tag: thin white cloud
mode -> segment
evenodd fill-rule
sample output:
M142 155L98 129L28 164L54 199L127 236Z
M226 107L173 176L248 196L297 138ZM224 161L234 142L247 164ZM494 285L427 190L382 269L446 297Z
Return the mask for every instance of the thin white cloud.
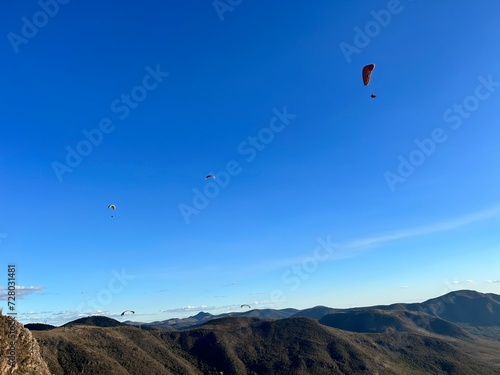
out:
M366 249L371 247L380 246L386 243L407 238L454 230L469 224L489 219L500 215L500 206L464 215L444 221L422 226L405 229L386 234L372 236L334 245L334 250L327 260L338 260L350 258L360 254ZM299 256L276 260L269 260L264 263L254 264L245 268L249 271L256 272L268 272L289 267L295 264L301 264L305 258L314 255L314 248L312 248L306 256Z
M44 286L21 286L17 285L15 289L15 295L16 299L22 299L27 296L33 294L41 294L37 292L42 291L43 287ZM6 287L0 286L0 300L7 300L8 294L8 290Z
M404 286L400 286L400 288L407 289L411 287L407 285L402 285Z
M89 316L89 314L83 314L80 312L67 310L65 311L53 312L49 315L44 314L45 312L41 312L35 314L40 314L35 316L34 312L22 312L18 313L19 322L20 320L23 324L30 323L38 323L42 322L54 325L61 325L74 320L84 317ZM43 317L39 316L44 313Z
M484 210L470 214L460 216L456 218L445 221L432 224L425 226L415 227L384 235L376 236L349 242L341 247L354 248L368 247L405 238L418 236L453 230L475 222L481 221L500 215L500 207L495 207L495 208Z
M159 312L166 313L181 313L199 311L210 311L223 309L228 308L235 308L236 306L237 305L217 306L199 305L201 306L188 306L169 309L164 309Z
M25 315L33 315L38 314L38 312L32 311L23 311L22 314Z
M241 304L232 304L228 305L209 305L191 306L179 307L177 308L160 310L160 312L165 313L176 313L197 312L201 312L201 311L205 312L212 311L223 312L240 311L241 307ZM249 304L254 305L265 306L270 305L270 301L254 301Z
M68 310L63 310L65 311L52 312L49 316L45 316L43 319L48 321L52 324L59 325L76 320L81 318L93 316L103 316L117 320L122 320L126 316L122 317L120 312L112 312L104 310L95 310L83 313L82 311ZM137 316L146 315L152 315L150 314L141 314L136 311L136 314L127 315L126 318ZM29 321L29 318L25 319Z
M453 287L457 287L460 285L474 285L478 283L478 282L472 279L460 280L454 279L454 280L450 282L446 281L444 282L447 284L449 288ZM493 281L485 281L486 283L491 282L495 282Z

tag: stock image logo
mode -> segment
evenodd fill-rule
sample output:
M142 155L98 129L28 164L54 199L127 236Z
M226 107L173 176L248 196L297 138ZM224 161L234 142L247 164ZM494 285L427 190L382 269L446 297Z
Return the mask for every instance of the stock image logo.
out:
M233 12L237 6L241 4L243 0L214 0L212 3L213 7L219 18L222 23L225 19L225 18L224 14L228 12Z
M84 137L75 147L68 145L65 147L66 155L63 162L57 161L53 161L51 166L59 182L62 182L64 174L73 172L81 163L83 159L91 154L95 147L98 147L104 140L105 134L109 134L115 131L116 127L111 118L107 117L103 117L99 122L98 127L88 130L81 130ZM112 101L110 105L111 112L118 115L118 119L122 121L128 117L131 111L137 108L139 104L148 98L148 92L156 89L170 73L162 71L158 63L155 68L147 65L145 69L147 73L143 78L141 84L135 86L126 94L122 93L119 98Z
M386 9L382 9L377 11L375 10L370 11L371 20L366 23L363 28L356 26L353 28L354 34L352 43L342 42L338 45L347 63L351 63L353 54L360 54L364 48L368 47L372 40L378 36L382 31L384 29L389 26L394 17L402 12L405 9L399 0L389 0L386 5Z
M59 13L61 6L68 4L71 0L41 0L37 3L40 9L37 11L30 17L22 16L21 21L22 23L20 33L10 32L6 34L10 44L16 54L18 54L20 50L20 46L27 44L39 33L39 31L49 23L50 19L55 17Z
M384 174L385 179L391 192L394 192L397 184L403 183L414 174L418 167L422 166L428 158L434 154L438 148L438 145L446 142L449 138L447 131L444 127L437 127L432 130L430 136L421 140L417 139L414 140L415 147L406 157L402 155L397 156L399 163L395 172L387 170ZM462 125L472 114L480 108L480 103L488 100L500 85L500 81L494 81L491 73L486 78L483 76L476 77L479 84L475 87L474 94L464 98L461 103L455 103L443 113L442 117L444 122L454 131L458 130Z
M203 191L197 188L192 188L193 196L191 205L184 203L178 204L178 209L186 224L190 224L192 215L199 215L202 210L208 207L211 199L215 199L220 193L221 189L225 189L229 185L231 178L240 174L243 170L241 163L237 160L229 160L226 164L225 169L215 173L211 173L204 179L210 181L205 184ZM260 129L256 135L248 136L246 140L240 143L237 147L237 151L240 156L245 156L246 163L250 163L257 157L258 153L264 150L274 139L275 135L285 130L292 120L296 118L295 114L289 113L285 105L281 111L275 108L272 111L274 115L270 120L268 126ZM206 178L210 176L215 178Z

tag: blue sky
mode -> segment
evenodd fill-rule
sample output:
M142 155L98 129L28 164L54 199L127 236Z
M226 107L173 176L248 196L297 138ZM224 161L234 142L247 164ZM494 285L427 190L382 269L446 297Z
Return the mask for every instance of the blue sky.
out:
M2 79L0 115L0 251L4 272L0 293L5 298L8 264L16 264L19 321L59 324L95 313L117 318L122 310L134 309L137 320L150 321L193 315L201 310L216 313L237 310L244 302L260 308L303 308L319 305L342 307L421 301L461 288L500 294L500 176L498 172L500 125L498 118L500 90L498 2L444 1L336 1L298 2L202 1L162 2L158 1L98 2L57 1L21 2L8 0L0 4ZM362 85L361 68L376 63L370 86ZM209 172L218 178L204 181Z

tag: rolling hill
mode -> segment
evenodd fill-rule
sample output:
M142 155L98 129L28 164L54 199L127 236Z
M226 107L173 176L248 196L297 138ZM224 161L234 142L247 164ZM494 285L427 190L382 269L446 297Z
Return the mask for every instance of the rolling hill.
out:
M491 375L500 373L500 339L497 335L498 296L460 291L418 304L403 304L351 309L333 309L321 306L303 311L306 317L296 316L302 313L289 308L285 313L271 310L259 311L255 310L223 317L202 313L188 319L185 324L199 324L195 327L184 329L159 329L147 326L142 329L104 317L92 317L81 319L53 329L32 331L40 346L40 352L52 374L63 375L82 374L115 374L119 375L152 374L230 374L237 375L293 374L302 375L341 374L404 375L431 374ZM179 327L182 319L176 319L172 325ZM472 316L475 311L483 313L478 317ZM261 313L275 318L262 317ZM476 335L473 330L483 332ZM460 321L454 322L444 317Z

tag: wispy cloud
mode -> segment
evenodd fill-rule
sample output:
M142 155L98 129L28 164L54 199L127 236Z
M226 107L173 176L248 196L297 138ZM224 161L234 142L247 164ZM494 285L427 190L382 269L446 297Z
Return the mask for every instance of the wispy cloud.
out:
M180 307L169 309L160 310L160 312L165 313L185 313L187 312L206 311L222 310L229 309L233 309L237 307L239 307L239 305L232 304L234 305L216 305L212 305L188 306Z
M336 242L330 247L334 250L328 255L327 261L334 261L351 258L361 255L367 250L373 248L395 241L402 240L408 238L428 235L436 233L455 230L471 224L490 219L500 216L500 205L493 208L482 210L426 225L411 227L381 234L377 234L343 242ZM215 274L220 275L224 273L228 276L233 277L236 271L239 275L243 272L250 274L261 273L267 273L288 268L294 265L300 264L304 261L305 257L313 256L317 245L313 244L310 249L304 249L304 253L284 258L267 259L251 264L247 264L241 268L237 269L212 265L196 269L192 268L190 271L169 269L161 272L162 278L164 274L175 275L175 277L188 279L196 276L200 274ZM234 281L223 286L228 287L236 287L239 283ZM143 276L146 277L151 277L151 273Z
M60 311L56 312L52 311L43 311L39 312L31 311L20 311L17 316L19 320L23 322L24 324L29 323L38 323L42 322L55 325L60 325L89 315L87 314L83 314L80 312L67 310L65 311Z
M476 280L470 279L463 280L455 279L453 281L449 282L450 281L445 281L446 284L450 287L461 287L464 285L475 285L479 283ZM487 281L485 281L485 283L494 282L496 281L489 280Z
M39 291L43 290L43 286L16 286L15 290L16 296L16 298L21 299L22 299L27 296L33 294L40 294ZM6 287L0 286L0 300L7 300L8 293L8 289Z
M441 232L454 230L472 223L485 220L500 215L500 207L493 208L457 217L446 221L434 223L429 225L410 228L383 235L375 236L349 242L343 245L344 248L361 248L374 246L393 241L410 237L420 236L430 234Z
M188 313L204 311L205 312L212 311L223 312L240 311L241 308L241 304L231 304L227 305L211 305L189 306L181 307L169 309L160 310L160 312L165 313ZM255 301L253 302L243 302L246 303L250 303L251 306L268 307L272 304L268 301Z
M335 249L329 257L329 261L351 258L360 254L367 249L383 245L390 242L412 237L422 236L440 232L451 231L473 223L489 219L500 215L500 206L460 216L454 218L426 225L403 229L384 234L381 234L349 241L342 243L336 243L334 247ZM267 260L264 262L247 266L245 270L255 272L269 272L289 267L295 264L300 264L304 260L304 256L309 256L315 251L312 247L307 254L278 260Z
M105 310L95 310L83 313L81 311L71 310L63 310L55 312L43 311L38 314L45 314L50 313L50 315L46 315L43 319L53 324L57 325L62 324L82 318L92 316L103 316L114 319L119 320L123 320L124 317L121 316L121 311L117 311L113 312ZM23 312L18 315L26 315L25 321L31 318L28 316L35 314L34 312ZM135 314L128 315L127 318L139 316L151 315L153 314L142 314L136 311Z
M84 316L88 316L90 314L86 314L78 311L68 310L62 310L64 311L60 311L52 313L52 316L59 317L57 318L64 317L73 317L76 319Z

